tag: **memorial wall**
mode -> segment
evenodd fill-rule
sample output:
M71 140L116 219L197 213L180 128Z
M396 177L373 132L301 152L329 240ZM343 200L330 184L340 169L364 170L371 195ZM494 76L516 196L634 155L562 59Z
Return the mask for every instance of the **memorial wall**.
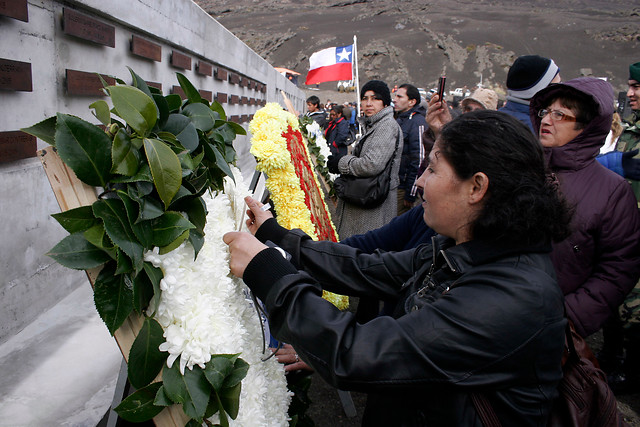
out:
M111 85L117 77L131 84L130 67L150 85L161 89L164 94L175 93L184 96L176 78L176 71L184 74L200 92L203 98L221 103L230 119L246 128L255 111L268 102L278 102L283 105L281 91L285 92L297 110L304 111L304 94L263 59L190 0L149 1L133 0L94 0L72 1L0 0L0 162L0 302L0 344L78 286L89 286L84 273L69 271L43 255L67 234L49 215L60 211L36 152L48 144L19 131L59 112L72 114L98 124L89 107L94 100L105 99L99 75ZM249 152L250 135L238 137L234 144L238 155L238 165L247 180L252 176L256 162Z

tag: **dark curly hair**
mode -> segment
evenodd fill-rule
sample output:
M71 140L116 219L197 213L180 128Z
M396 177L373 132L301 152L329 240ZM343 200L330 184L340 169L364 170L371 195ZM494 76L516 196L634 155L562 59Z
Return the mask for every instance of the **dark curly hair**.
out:
M441 153L451 165L460 179L468 179L478 172L483 172L489 179L489 185L482 209L472 223L471 230L473 239L492 240L515 243L534 244L543 242L564 240L570 233L569 225L572 217L572 210L559 192L557 182L547 170L541 144L527 127L516 119L504 113L488 110L481 110L463 114L443 127L437 142Z

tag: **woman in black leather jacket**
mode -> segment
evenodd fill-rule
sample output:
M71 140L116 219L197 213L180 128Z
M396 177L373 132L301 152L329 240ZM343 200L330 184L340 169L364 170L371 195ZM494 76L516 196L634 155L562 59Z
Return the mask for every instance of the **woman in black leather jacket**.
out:
M491 110L467 113L444 127L430 155L430 165L417 182L424 190L424 219L438 234L431 243L408 251L366 254L348 246L329 242L315 242L299 230L285 230L250 197L248 226L252 233L228 233L224 238L231 251L230 270L244 281L266 305L272 334L278 339L292 344L302 357L327 381L342 390L357 390L370 394L362 425L399 426L482 426L471 397L474 393L488 398L503 426L545 426L558 381L562 378L561 361L565 332L562 297L549 256L552 241L566 237L571 214L545 170L542 147L528 129L514 118ZM349 295L399 299L394 316L381 316L362 325L356 322L352 313L342 312L321 298L322 289ZM269 240L280 248L269 248L262 243Z

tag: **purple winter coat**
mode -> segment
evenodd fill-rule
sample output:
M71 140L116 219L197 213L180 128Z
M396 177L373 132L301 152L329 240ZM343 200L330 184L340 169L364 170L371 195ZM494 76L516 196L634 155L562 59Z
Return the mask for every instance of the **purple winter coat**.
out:
M589 123L578 136L564 146L544 149L551 171L555 173L560 183L560 188L568 201L576 206L576 213L572 223L573 233L564 241L554 244L552 258L559 284L565 296L565 304L568 317L574 322L577 332L585 337L599 330L607 319L614 313L637 282L640 275L640 215L632 189L626 180L602 166L595 159L610 129L614 107L613 89L609 83L595 78L579 78L545 88L536 94L530 104L530 115L537 135L542 118L537 117L537 112L551 104L563 86L567 86L591 96L599 106L598 116Z

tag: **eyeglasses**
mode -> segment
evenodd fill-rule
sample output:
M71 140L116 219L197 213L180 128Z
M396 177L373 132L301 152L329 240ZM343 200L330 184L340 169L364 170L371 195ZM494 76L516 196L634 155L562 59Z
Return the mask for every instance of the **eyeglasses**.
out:
M550 114L553 121L562 121L575 122L577 121L576 117L568 115L558 110L543 109L538 111L538 117L543 118L548 114Z

